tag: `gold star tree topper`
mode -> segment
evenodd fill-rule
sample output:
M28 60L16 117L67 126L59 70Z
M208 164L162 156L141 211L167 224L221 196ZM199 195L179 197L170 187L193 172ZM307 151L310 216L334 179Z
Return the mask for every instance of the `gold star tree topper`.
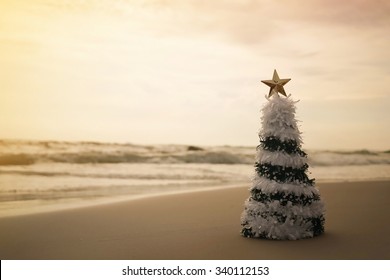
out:
M287 97L286 93L283 87L286 83L290 81L292 79L280 79L276 70L276 68L274 71L272 80L262 80L261 82L265 84L270 87L270 89L268 97L271 97L275 92L276 94L280 93L285 96Z

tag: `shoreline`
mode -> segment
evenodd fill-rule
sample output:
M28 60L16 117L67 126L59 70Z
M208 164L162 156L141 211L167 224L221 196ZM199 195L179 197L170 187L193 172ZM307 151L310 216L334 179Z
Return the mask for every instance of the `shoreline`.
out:
M217 183L211 186L201 186L198 188L191 187L186 189L163 191L151 193L134 194L115 196L111 196L95 198L88 198L83 197L70 199L65 198L63 199L56 199L55 202L61 202L58 204L53 202L49 204L39 204L34 201L20 201L18 206L17 201L4 202L0 203L0 207L4 205L8 203L14 203L13 208L16 210L9 210L7 209L3 210L0 208L0 218L24 216L27 215L32 215L76 209L81 209L87 207L91 207L124 202L128 202L136 200L167 196L171 195L201 192L216 190L221 190L231 188L236 188L245 187L245 182L227 182L224 186L223 183ZM321 188L317 185L338 183L371 182L390 182L390 178L371 178L369 179L346 179L342 180L338 179L320 179L316 180L316 187ZM251 188L252 181L249 180L247 184L247 189ZM19 205L28 203L33 204L28 208L24 205Z
M33 209L28 208L24 209L17 209L18 212L9 213L8 215L4 214L0 211L0 218L14 217L39 214L62 211L92 207L98 207L103 205L107 205L151 198L161 197L179 194L183 194L200 192L204 192L216 190L220 190L232 188L239 188L243 187L244 183L226 183L226 185L216 184L213 186L204 186L197 188L192 188L177 190L173 190L150 193L145 193L133 195L133 194L117 196L109 196L105 197L97 198L93 200L86 198L67 199L63 204L57 205L52 204L46 205L39 205L37 209ZM60 201L61 199L56 200Z
M324 234L314 238L295 241L275 241L256 239L248 239L240 236L240 217L245 199L249 197L248 187L235 187L151 197L133 200L37 214L0 218L0 259L7 259L304 259L390 259L390 226L387 222L390 218L390 181L371 181L366 182L332 183L318 183L319 188L327 209Z

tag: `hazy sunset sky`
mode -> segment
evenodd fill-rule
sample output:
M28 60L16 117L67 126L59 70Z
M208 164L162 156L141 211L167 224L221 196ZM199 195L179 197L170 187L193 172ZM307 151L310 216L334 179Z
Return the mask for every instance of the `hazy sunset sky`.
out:
M0 0L0 138L14 139L65 140L86 140L148 144L241 145L257 145L260 125L260 109L265 102L269 88L259 81L272 78L273 69L277 69L280 77L293 79L285 86L286 92L299 101L297 105L297 117L301 122L301 129L305 148L336 149L390 149L390 1L337 0L254 1L204 0L73 0Z

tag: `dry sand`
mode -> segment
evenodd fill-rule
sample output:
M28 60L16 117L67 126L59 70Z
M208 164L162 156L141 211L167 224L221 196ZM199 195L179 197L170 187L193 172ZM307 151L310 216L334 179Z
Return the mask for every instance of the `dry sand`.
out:
M275 241L243 238L239 235L240 227L240 215L243 209L244 200L249 196L248 187L224 189L146 198L132 201L39 214L4 218L0 218L0 259L7 259L298 259L302 260L317 259L390 259L390 181L384 182L329 183L318 184L327 208L325 234L315 238L296 241Z

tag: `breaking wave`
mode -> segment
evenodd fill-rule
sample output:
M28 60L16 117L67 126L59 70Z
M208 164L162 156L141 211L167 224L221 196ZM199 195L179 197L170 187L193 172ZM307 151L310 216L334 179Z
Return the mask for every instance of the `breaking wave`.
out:
M255 160L256 151L254 147L238 147L230 146L208 147L203 147L179 145L163 145L149 146L129 144L120 144L89 142L21 141L3 141L0 141L0 166L31 165L38 163L63 163L86 164L145 163L150 163L173 164L178 163L183 164L187 163L226 164L253 164ZM316 166L338 166L355 165L390 164L390 155L389 151L379 152L366 150L350 151L321 151L313 150L308 152L309 165Z

